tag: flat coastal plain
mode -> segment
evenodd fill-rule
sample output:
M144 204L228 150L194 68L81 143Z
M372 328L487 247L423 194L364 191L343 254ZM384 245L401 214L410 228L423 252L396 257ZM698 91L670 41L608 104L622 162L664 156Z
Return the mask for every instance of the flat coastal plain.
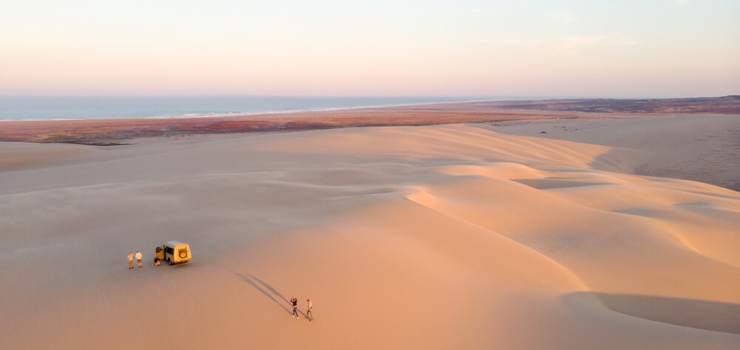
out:
M740 345L740 165L740 115L730 113L666 111L655 114L597 110L577 111L548 105L533 111L520 104L490 120L465 121L425 125L366 126L298 131L140 138L126 137L126 145L108 147L65 143L0 142L0 348L5 349L604 349L739 349ZM154 247L172 239L191 244L194 260L184 265L154 267ZM141 250L145 267L129 270L126 255ZM290 298L297 297L301 318L291 318ZM308 298L313 301L313 322L305 319ZM473 110L479 105L449 107Z

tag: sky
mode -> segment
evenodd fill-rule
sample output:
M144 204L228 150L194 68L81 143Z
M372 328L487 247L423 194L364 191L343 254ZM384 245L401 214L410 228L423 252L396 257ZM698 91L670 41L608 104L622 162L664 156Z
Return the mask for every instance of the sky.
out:
M500 1L401 1L221 1L157 0L140 1L70 0L66 1L0 0L0 95L54 95L58 96L241 95L339 96L668 97L717 96L740 93L740 0Z

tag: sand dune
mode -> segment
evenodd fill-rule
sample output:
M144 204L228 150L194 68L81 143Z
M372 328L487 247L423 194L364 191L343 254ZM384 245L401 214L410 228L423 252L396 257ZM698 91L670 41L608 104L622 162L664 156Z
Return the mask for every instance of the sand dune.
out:
M92 348L139 348L503 349L736 349L740 342L740 192L692 181L633 175L653 154L608 145L502 134L482 125L448 125L444 126L360 128L242 136L207 136L181 140L161 139L113 148L96 148L67 145L0 144L0 277L1 349ZM182 267L152 266L154 246L168 240L186 241L193 247L194 261ZM296 295L303 313L306 297L314 300L314 322L291 319L288 299ZM126 253L138 250L144 252L145 268L127 270ZM23 163L15 161L28 148L43 161Z

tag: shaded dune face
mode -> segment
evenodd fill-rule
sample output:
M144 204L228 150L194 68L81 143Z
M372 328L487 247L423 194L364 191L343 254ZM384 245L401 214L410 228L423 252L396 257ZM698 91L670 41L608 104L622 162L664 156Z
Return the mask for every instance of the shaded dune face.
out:
M589 295L596 297L608 308L625 314L650 320L688 327L721 332L740 334L740 305L736 304L692 299L670 298L658 296L593 293L585 293L581 292L565 295L564 299L582 297Z
M569 349L732 349L740 346L737 312L740 305L740 193L696 182L632 175L635 152L596 145L503 135L479 126L451 126L342 129L233 138L191 143L179 141L135 145L74 156L65 164L43 163L0 173L0 261L3 265L0 306L6 336L0 338L0 348L106 347L221 348L411 349L538 348ZM127 249L142 250L148 261L156 244L175 239L191 244L193 261L184 266L126 270ZM300 316L305 316L305 298L314 301L314 322L294 320L288 299L298 297ZM176 293L165 285L188 286ZM22 335L43 328L33 338ZM80 264L80 255L93 262Z

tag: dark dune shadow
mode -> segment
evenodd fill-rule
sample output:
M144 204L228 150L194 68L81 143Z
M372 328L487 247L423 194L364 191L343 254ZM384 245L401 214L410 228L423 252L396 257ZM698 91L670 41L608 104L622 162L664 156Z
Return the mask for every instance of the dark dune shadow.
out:
M570 188L579 187L598 186L611 185L607 183L583 182L579 181L553 180L555 179L520 179L516 180L511 180L537 189L544 190L553 189Z
M661 217L662 212L655 210L644 208L633 208L631 209L615 210L611 212L634 216L651 217Z
M250 278L238 273L234 272L235 275L247 283L251 285L256 289L266 296L275 303L287 313L292 316L292 312L289 310L270 294L259 286L259 285L250 279ZM275 289L269 288L273 291ZM260 281L261 285L263 283ZM278 295L280 293L275 293Z
M600 301L610 310L632 316L659 322L706 330L729 333L740 334L740 305L721 302L640 295L612 294L589 292L578 292L565 295L563 299L585 298L594 297Z

